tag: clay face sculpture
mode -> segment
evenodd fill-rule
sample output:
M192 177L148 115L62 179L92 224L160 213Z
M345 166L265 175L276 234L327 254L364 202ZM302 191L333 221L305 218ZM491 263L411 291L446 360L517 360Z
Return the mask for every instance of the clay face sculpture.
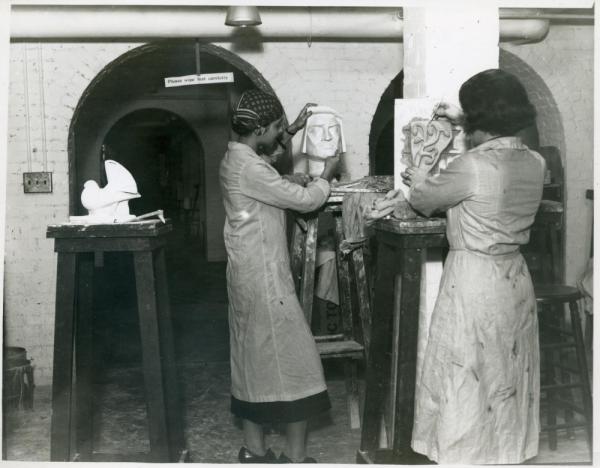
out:
M108 183L101 189L95 180L86 180L81 196L82 205L88 210L88 216L71 216L69 220L73 223L95 224L116 223L131 221L136 217L129 213L128 200L141 197L137 190L137 185L132 175L120 164L112 160L105 160L105 169Z
M407 199L409 188L403 183L402 174L408 167L416 166L424 167L430 172L436 173L440 169L445 167L449 161L461 153L461 148L457 146L457 136L460 130L445 119L435 117L435 109L441 100L432 98L410 98L406 99L396 99L394 107L394 188L401 190Z
M453 135L451 122L444 120L436 120L420 118L414 118L402 129L405 136L403 152L403 161L408 166L414 166L427 169L429 172L435 167L439 160L442 153L451 144Z
M308 117L303 136L302 149L302 153L307 154L309 165L309 174L314 177L320 176L324 167L324 160L335 155L338 152L342 153L346 151L345 138L344 139L342 120L338 113L330 107L322 106L315 106L310 108L312 114Z

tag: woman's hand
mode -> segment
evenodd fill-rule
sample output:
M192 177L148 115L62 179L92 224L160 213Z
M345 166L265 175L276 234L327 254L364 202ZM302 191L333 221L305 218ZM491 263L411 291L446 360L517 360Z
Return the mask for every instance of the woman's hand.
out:
M340 158L340 153L338 152L333 156L325 159L325 166L322 173L320 177L329 181L331 181L335 175Z
M420 168L414 166L408 167L405 171L401 173L401 176L404 184L410 187L426 179L428 175L428 170L424 168Z
M283 178L288 181L302 186L306 186L308 183L312 181L312 177L310 175L302 173L293 173L295 174L288 175L284 175Z
M447 102L439 102L434 108L434 112L435 116L441 117L445 117L455 124L460 124L463 118L463 112L459 107Z
M287 127L287 132L291 134L295 134L306 125L306 121L311 114L310 107L318 105L314 103L307 103L300 112L298 116L291 125Z

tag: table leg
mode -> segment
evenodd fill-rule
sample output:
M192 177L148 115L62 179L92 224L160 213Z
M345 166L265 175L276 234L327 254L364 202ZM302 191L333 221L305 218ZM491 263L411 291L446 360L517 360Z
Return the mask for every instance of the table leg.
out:
M422 258L421 249L408 249L401 249L400 255L402 268L401 277L399 321L399 334L396 378L397 382L395 398L394 432L393 445L395 455L403 455L412 454L411 443L414 418L414 405L416 374L418 329L419 319L420 293Z
M71 449L71 406L72 384L73 346L73 323L75 315L75 301L76 253L59 252L57 263L57 282L53 364L52 407L50 457L51 461L69 461Z
M138 251L133 253L134 261L139 320L142 349L142 356L149 428L150 450L150 460L156 462L170 462L167 432L166 397L163 379L163 364L161 359L157 299L157 292L155 284L153 258L153 253L148 251Z
M371 341L367 359L365 401L363 412L361 439L361 452L374 452L379 446L380 423L384 404L384 398L388 394L390 375L390 359L392 320L392 311L394 300L394 279L399 267L396 251L386 244L382 242L378 243L376 280L374 297Z
M161 353L163 361L164 381L165 385L167 408L169 445L170 449L170 461L178 460L185 446L183 427L183 417L181 395L181 388L176 365L173 340L172 320L169 301L164 248L159 248L155 254L155 271L159 318L159 329L161 344Z
M290 244L290 263L294 281L294 285L298 295L300 296L302 276L302 266L304 258L304 248L306 233L303 229L305 223L304 219L294 220L292 231L292 236ZM300 221L304 224L300 225Z
M312 319L312 312L314 296L315 270L317 247L317 239L318 215L307 219L307 230L305 243L304 258L302 269L302 276L299 297L307 322L311 327Z
M93 446L93 362L92 358L93 348L93 328L92 324L93 310L93 293L94 259L93 254L78 254L78 283L76 328L75 339L75 367L76 383L75 388L77 429L75 438L76 444L75 449L82 461L91 461Z
M368 352L371 339L372 318L371 309L371 295L369 289L368 281L364 257L363 248L358 248L352 252L352 258L354 269L354 280L357 293L359 318L363 343L365 347L365 352Z

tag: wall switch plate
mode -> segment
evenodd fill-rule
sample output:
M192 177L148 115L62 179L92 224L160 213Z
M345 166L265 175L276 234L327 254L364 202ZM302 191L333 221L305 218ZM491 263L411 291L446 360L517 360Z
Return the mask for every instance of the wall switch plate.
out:
M27 172L23 174L23 181L24 193L52 193L52 172Z

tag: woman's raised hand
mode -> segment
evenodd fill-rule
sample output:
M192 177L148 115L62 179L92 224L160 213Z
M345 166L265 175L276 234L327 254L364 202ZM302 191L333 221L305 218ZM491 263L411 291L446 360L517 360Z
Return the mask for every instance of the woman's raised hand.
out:
M460 123L463 117L463 113L459 106L446 102L439 102L434 108L434 112L435 116L441 117L445 117L454 123Z
M287 131L292 134L294 134L305 126L306 122L308 118L311 114L310 107L317 106L317 103L307 103L300 112L298 116L294 121L288 128Z
M414 167L416 166L410 166L412 167L407 167L405 171L401 173L402 180L405 185L411 187L415 184L420 182L427 178L428 170L424 168Z

